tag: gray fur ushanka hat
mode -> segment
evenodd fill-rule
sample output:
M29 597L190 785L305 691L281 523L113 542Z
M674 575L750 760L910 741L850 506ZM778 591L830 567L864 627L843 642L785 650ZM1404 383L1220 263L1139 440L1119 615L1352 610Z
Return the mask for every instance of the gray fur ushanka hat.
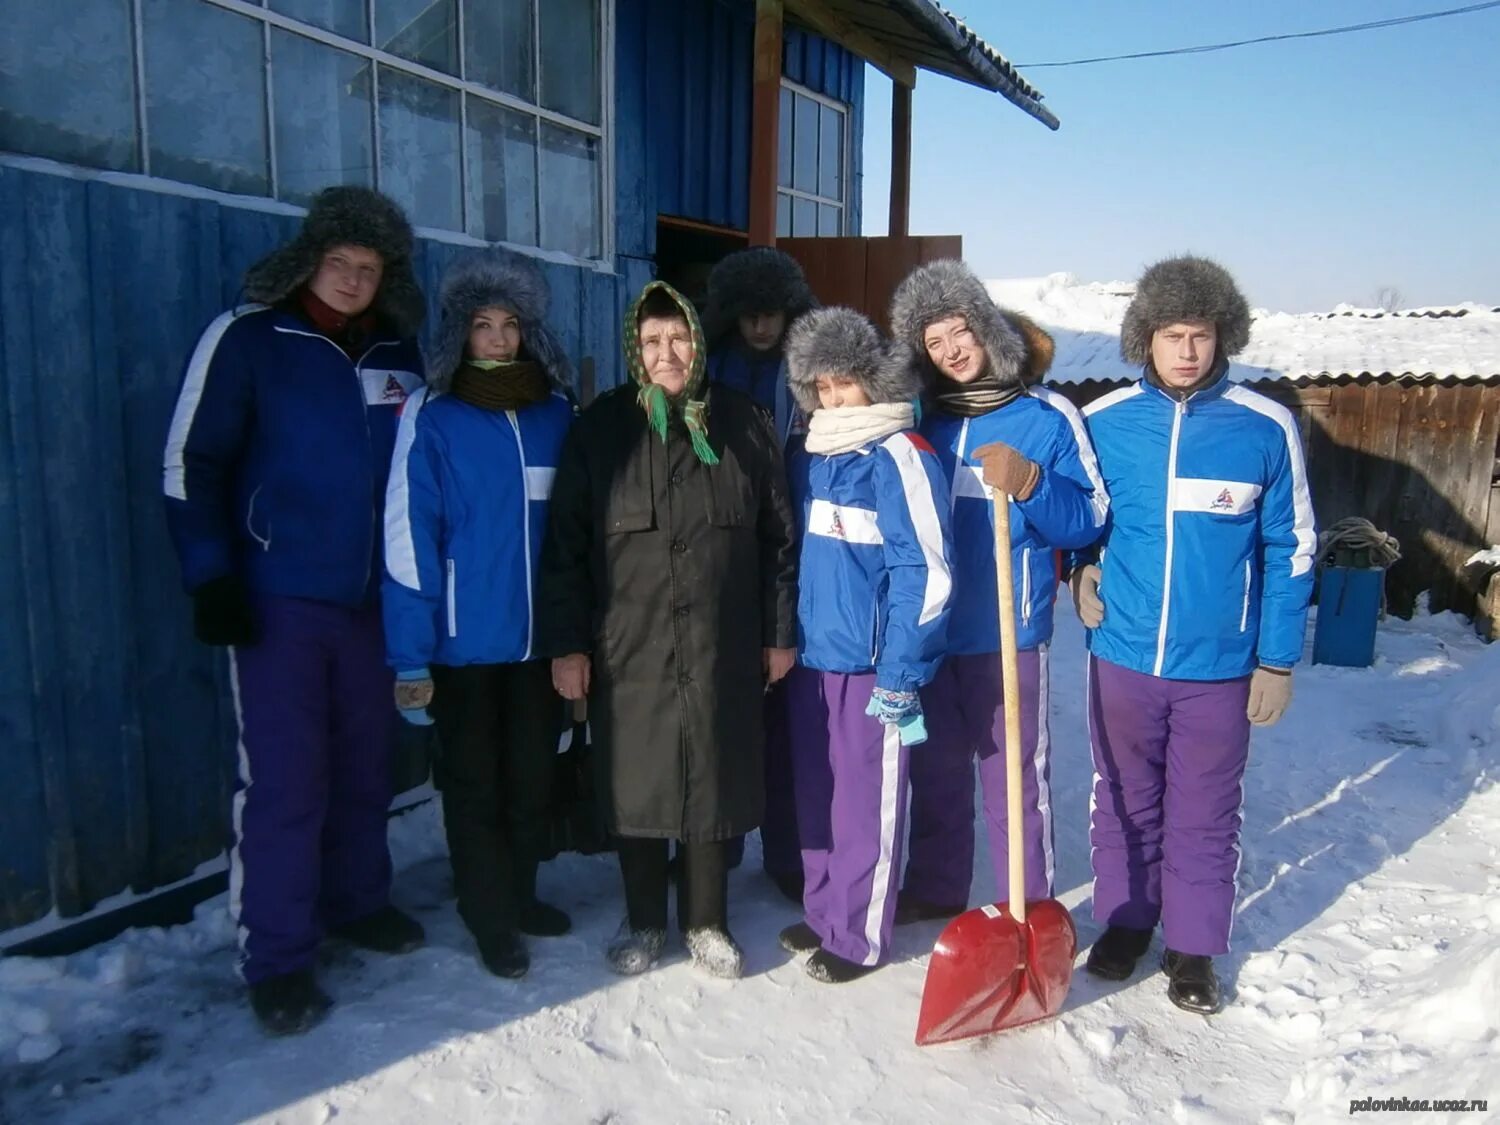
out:
M463 360L473 315L482 308L499 307L513 312L520 322L522 351L541 365L555 389L571 393L571 367L561 345L545 323L550 301L550 289L538 265L529 258L496 247L460 256L445 272L440 289L441 318L427 360L427 383L436 391L446 391Z
M990 370L1002 383L1026 382L1029 356L1023 332L992 300L981 281L963 262L949 259L932 262L913 271L896 289L889 312L893 335L910 350L917 366L927 381L940 377L926 352L925 331L932 323L954 316L962 316L988 355Z
M324 189L314 198L296 239L252 265L245 275L243 285L247 300L275 306L312 278L327 251L338 245L361 246L380 254L383 264L382 279L372 306L401 337L414 336L422 321L426 307L412 272L413 236L411 227L400 207L385 195L368 188L344 185Z
M1124 315L1120 339L1122 357L1133 366L1144 367L1151 360L1151 342L1155 331L1168 325L1185 322L1207 322L1215 325L1217 337L1216 361L1224 361L1243 350L1249 341L1251 318L1249 306L1229 272L1212 260L1191 256L1180 256L1156 262L1145 271L1136 287L1136 293Z
M709 276L702 323L706 342L710 350L717 348L736 326L739 316L775 311L785 312L788 325L818 305L799 263L784 252L768 247L756 247L729 254L715 265Z
M799 406L809 414L819 407L816 379L820 375L835 375L854 379L873 403L900 403L913 401L921 393L921 377L902 350L888 351L873 324L863 315L849 308L831 307L810 311L798 319L788 331L785 347L789 386Z

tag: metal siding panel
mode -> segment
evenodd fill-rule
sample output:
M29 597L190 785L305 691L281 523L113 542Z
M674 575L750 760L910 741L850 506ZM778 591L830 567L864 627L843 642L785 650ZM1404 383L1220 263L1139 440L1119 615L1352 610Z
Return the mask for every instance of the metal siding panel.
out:
M621 343L621 313L619 309L618 292L625 283L621 277L590 272L581 276L582 300L581 344L574 357L575 372L581 370L583 362L589 358L593 361L596 394L619 385L623 377L623 357Z
M747 10L740 10L730 25L730 64L726 69L729 132L726 164L729 170L728 189L727 225L743 230L748 228L754 44L754 20Z
M34 390L40 383L31 342L29 305L31 282L22 214L25 173L0 166L0 664L7 672L0 680L0 745L5 748L1 781L5 794L5 815L0 817L0 929L20 925L45 915L52 906L45 786L39 750L60 719L54 700L39 698L42 681L34 664L28 606L27 538L39 499L25 487L37 479L33 461L37 455L32 418Z
M707 25L706 48L702 53L706 64L705 83L710 90L703 104L706 110L707 126L703 175L706 188L706 212L715 217L711 220L727 226L730 214L730 194L728 185L732 103L731 94L733 75L729 64L732 41L731 15L716 4L706 7Z
M654 32L646 36L647 110L647 136L654 204L648 200L648 221L654 222L656 213L682 214L684 208L678 171L682 160L682 146L678 126L681 116L679 102L685 95L683 61L680 41L673 41L668 29L676 30L679 25L679 0L649 0L651 12L647 26Z
M621 255L650 255L655 253L655 216L648 187L648 136L646 44L645 26L646 0L616 0L616 83L613 142L615 154L617 253Z

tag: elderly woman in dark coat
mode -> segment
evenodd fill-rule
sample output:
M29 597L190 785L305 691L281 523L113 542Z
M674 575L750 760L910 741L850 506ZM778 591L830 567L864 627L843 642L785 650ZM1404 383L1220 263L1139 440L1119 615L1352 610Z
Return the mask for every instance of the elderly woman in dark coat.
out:
M583 413L564 446L554 487L538 592L539 652L552 654L554 684L566 699L587 697L607 820L617 837L628 915L607 955L619 973L640 973L655 963L666 941L669 840L682 842L677 919L695 963L715 976L740 976L743 955L727 929L725 842L758 826L764 807L762 692L791 668L795 640L795 566L790 509L780 447L767 416L740 392L704 381L705 346L695 312L670 286L652 281L632 306L624 324L624 345L633 383L605 393Z

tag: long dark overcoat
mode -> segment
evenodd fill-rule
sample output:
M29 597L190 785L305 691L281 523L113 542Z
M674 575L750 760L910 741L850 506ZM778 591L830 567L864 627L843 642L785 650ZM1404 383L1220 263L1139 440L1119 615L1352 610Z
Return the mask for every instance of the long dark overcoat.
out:
M762 648L795 646L796 571L792 520L781 453L767 415L741 393L717 386L708 389L708 438L720 464L701 463L680 420L668 426L666 442L650 429L633 385L606 392L582 413L565 444L551 495L550 522L538 579L539 654L591 653L590 728L610 830L622 835L719 841L754 829L764 813Z

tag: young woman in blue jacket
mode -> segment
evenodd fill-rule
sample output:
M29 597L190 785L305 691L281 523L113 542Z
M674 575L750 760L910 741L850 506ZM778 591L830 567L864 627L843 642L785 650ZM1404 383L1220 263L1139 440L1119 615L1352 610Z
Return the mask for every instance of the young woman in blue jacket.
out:
M397 703L404 718L421 725L436 720L441 742L438 776L460 914L477 941L482 962L497 976L521 977L530 965L521 934L555 936L571 928L566 913L536 898L537 869L546 843L553 766L563 719L562 703L552 688L549 663L533 653L533 587L559 452L574 415L563 351L545 324L549 292L537 265L518 255L491 249L459 260L441 285L442 320L429 364L427 390L414 395L403 410L386 504L385 620L388 656L397 673Z
M926 740L919 690L930 682L945 651L952 588L947 490L939 460L913 426L918 377L907 356L888 357L871 322L851 309L833 308L809 312L793 326L787 344L789 384L810 419L805 445L791 459L789 477L801 532L797 662L787 686L795 798L804 869L804 920L782 931L781 944L791 952L813 951L806 971L821 982L840 983L865 975L888 958L905 832L909 746Z
M1048 715L1048 653L1058 572L1057 551L1091 545L1103 531L1109 501L1080 415L1062 396L1035 385L1051 361L1051 339L1031 322L996 307L979 279L959 261L939 261L919 268L899 286L891 309L892 332L915 352L929 386L921 431L936 450L951 486L954 542L954 612L946 660L924 696L932 742L913 762L911 851L897 923L959 914L968 902L974 859L974 760L976 756L999 901L1009 894L1006 766L992 493L1009 495L1022 710L1023 809L1028 901L1052 896L1054 870Z

